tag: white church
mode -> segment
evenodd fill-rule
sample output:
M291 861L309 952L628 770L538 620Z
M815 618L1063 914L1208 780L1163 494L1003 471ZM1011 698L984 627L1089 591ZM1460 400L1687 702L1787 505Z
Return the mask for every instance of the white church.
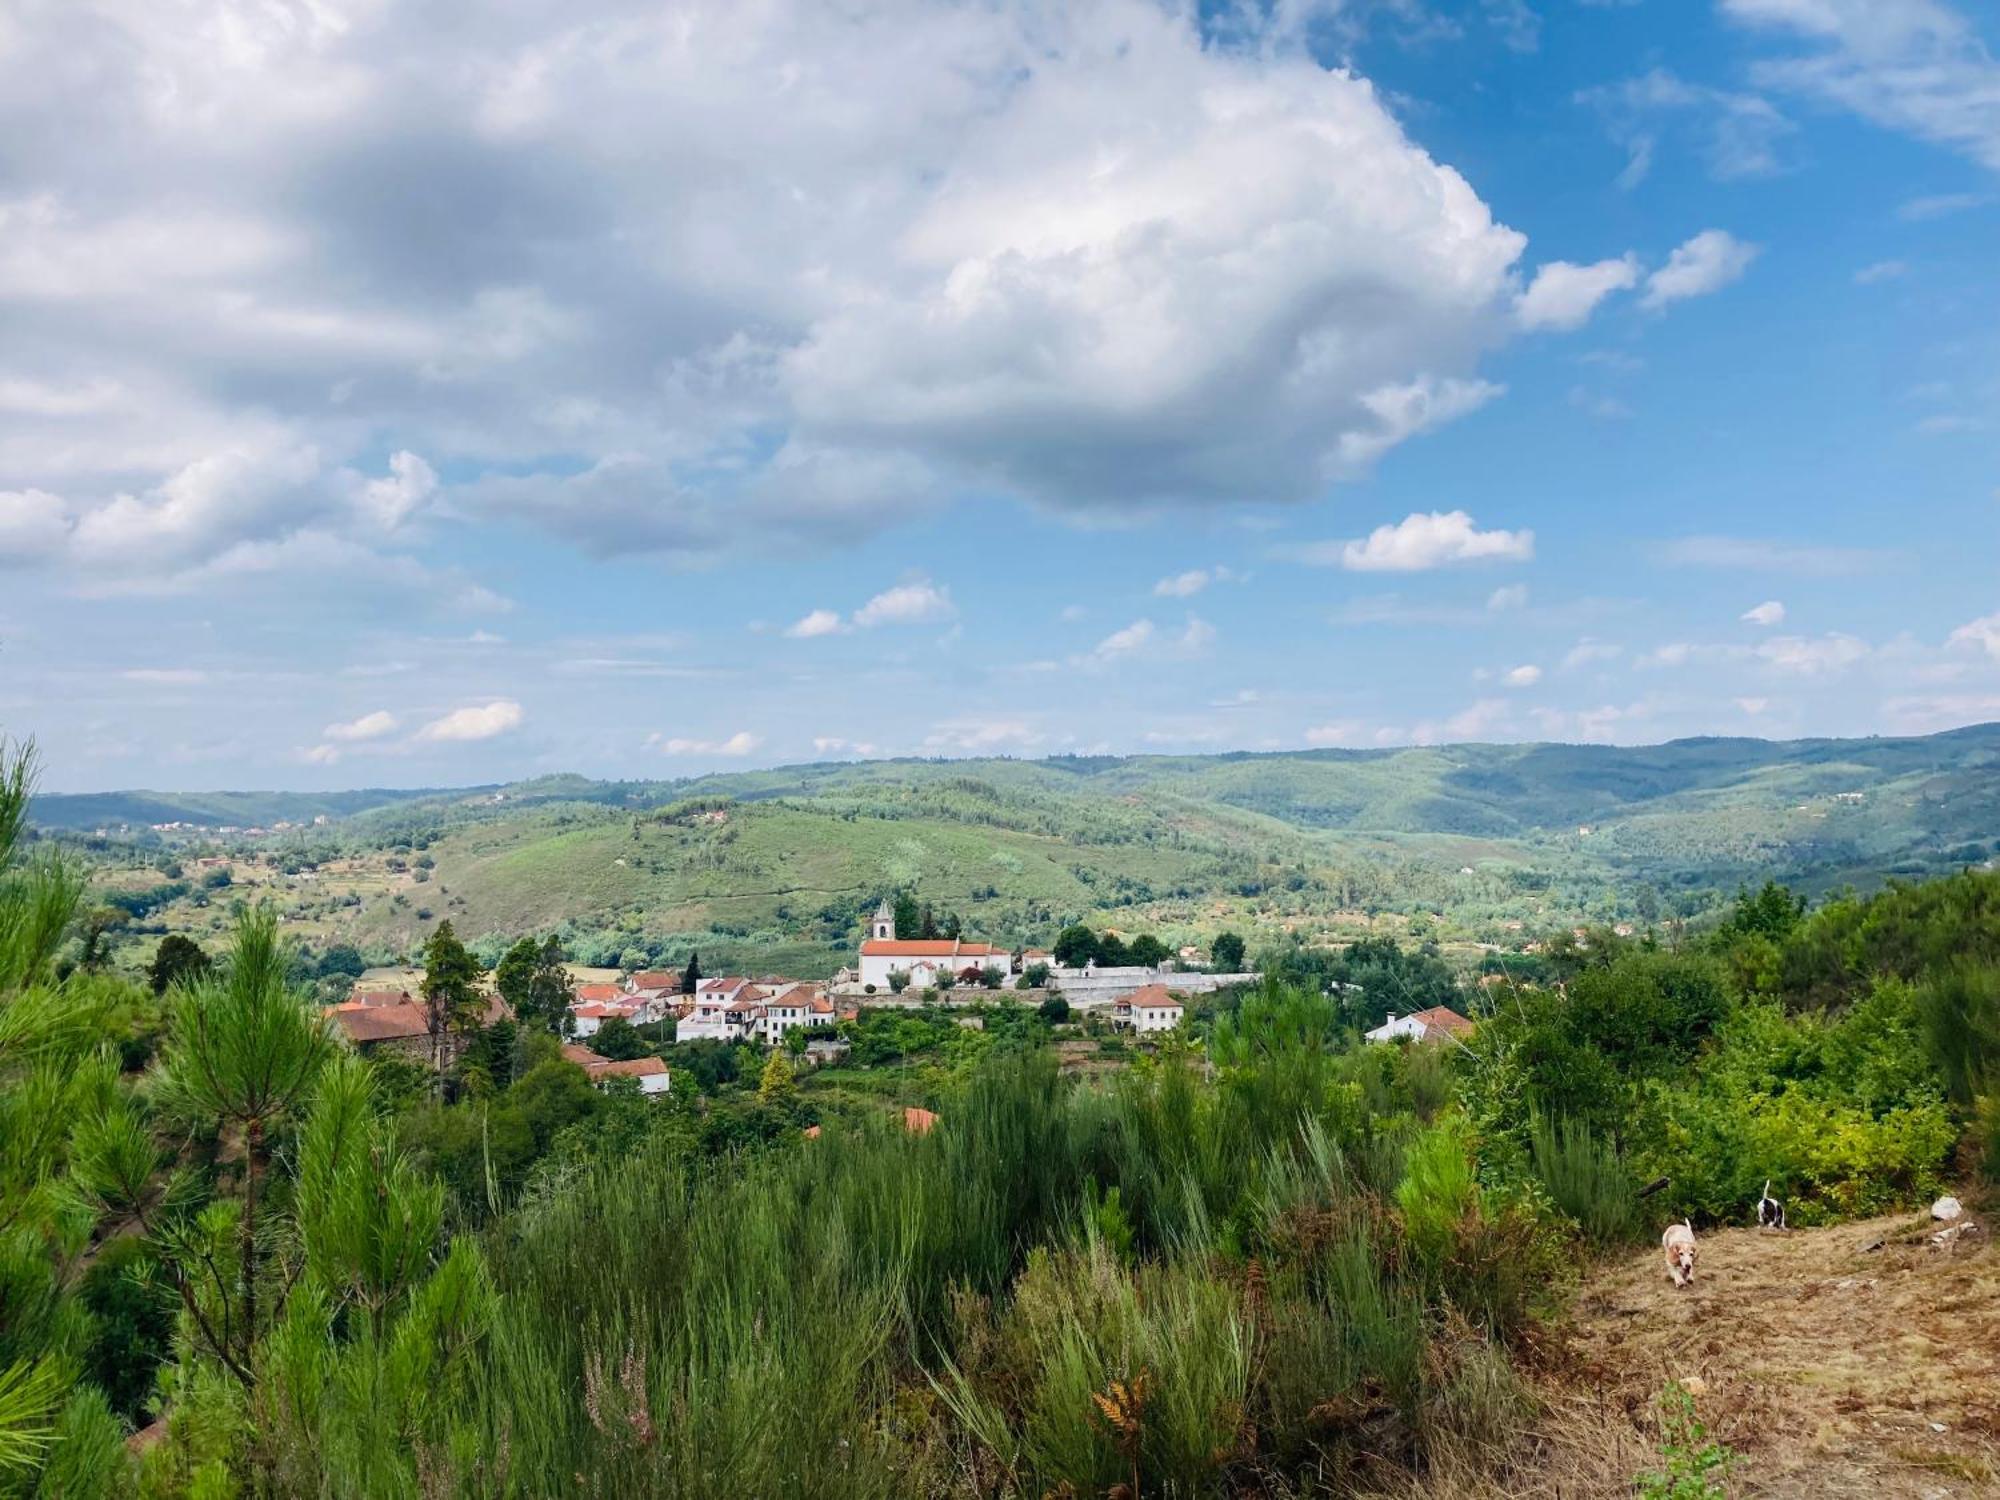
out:
M969 970L982 970L989 965L1010 970L1012 954L1006 949L960 939L900 940L895 937L894 912L886 898L871 918L869 936L860 944L857 971L858 983L879 993L890 990L890 973L900 971L907 975L911 989L932 988L940 974L949 973L956 979Z

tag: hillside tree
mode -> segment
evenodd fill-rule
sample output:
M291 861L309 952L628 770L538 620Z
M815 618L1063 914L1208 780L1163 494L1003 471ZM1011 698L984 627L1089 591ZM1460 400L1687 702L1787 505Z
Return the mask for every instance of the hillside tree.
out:
M1227 973L1243 972L1246 947L1243 937L1231 932L1223 932L1216 937L1210 947L1211 965L1216 972Z
M212 963L205 951L193 940L181 934L170 934L161 940L154 958L146 971L154 995L162 995L178 981L200 977L210 971Z
M564 953L558 938L551 936L539 942L531 937L522 938L508 950L494 970L495 987L523 1026L553 1032L560 1031L572 993Z
M424 948L424 975L421 987L440 1090L443 1085L448 1053L447 1038L454 1033L462 1035L476 1028L484 1020L485 1002L477 986L481 970L475 958L457 938L450 919L444 920L433 933Z

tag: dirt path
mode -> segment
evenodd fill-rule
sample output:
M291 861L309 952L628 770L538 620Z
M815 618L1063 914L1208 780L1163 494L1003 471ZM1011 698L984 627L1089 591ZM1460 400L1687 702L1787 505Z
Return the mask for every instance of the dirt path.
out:
M1670 1286L1656 1250L1590 1277L1565 1325L1568 1347L1549 1383L1538 1458L1516 1492L1573 1495L1629 1493L1630 1476L1653 1460L1652 1401L1670 1378L1688 1382L1711 1432L1741 1455L1729 1492L1748 1496L1883 1497L1923 1500L2000 1495L2000 1256L1993 1244L1994 1215L1980 1213L1980 1231L1947 1250L1930 1246L1928 1217L1886 1219L1782 1235L1736 1229L1702 1236L1698 1281L1685 1291Z

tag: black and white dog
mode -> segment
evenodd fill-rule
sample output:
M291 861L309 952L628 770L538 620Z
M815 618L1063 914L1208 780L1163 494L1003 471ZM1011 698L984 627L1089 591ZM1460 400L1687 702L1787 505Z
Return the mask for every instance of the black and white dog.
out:
M1757 1205L1758 1225L1760 1229L1773 1229L1782 1231L1787 1228L1782 1204L1769 1195L1770 1181L1767 1179Z

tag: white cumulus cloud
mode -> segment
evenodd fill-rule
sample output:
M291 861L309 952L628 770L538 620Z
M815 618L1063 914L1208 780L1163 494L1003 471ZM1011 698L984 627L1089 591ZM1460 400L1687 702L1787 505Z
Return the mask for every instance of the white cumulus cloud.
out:
M524 720L524 710L518 702L503 699L455 710L425 724L418 731L416 737L421 742L474 742L489 739L517 728Z
M1770 600L1759 604L1744 612L1741 618L1745 622L1761 627L1770 627L1782 623L1786 617L1786 609L1782 601Z
M1509 669L1504 675L1503 680L1507 686L1520 688L1533 686L1541 681L1544 671L1539 665L1525 664Z
M1150 619L1141 618L1107 636L1097 644L1094 654L1102 658L1108 658L1128 654L1147 645L1155 636L1155 626Z
M1466 511L1414 513L1398 523L1380 526L1364 539L1307 547L1301 555L1309 562L1333 562L1350 571L1424 571L1457 564L1528 561L1533 557L1534 537L1531 530L1480 530Z
M1955 648L1970 648L1980 650L2000 662L2000 611L1969 622L1951 632L1946 644Z
M950 619L956 612L948 590L925 580L918 580L891 588L876 595L853 614L852 622L855 627L865 629L886 625L906 625L928 623Z
M1628 254L1623 257L1581 265L1563 261L1549 262L1540 267L1531 283L1515 300L1515 319L1522 328L1530 330L1572 330L1582 327L1605 297L1635 287L1641 273L1636 256Z
M843 628L841 616L835 611L824 609L814 609L785 629L784 635L797 639L810 639L839 633Z
M1656 310L1678 301L1712 294L1740 279L1760 252L1760 247L1743 242L1726 231L1711 228L1692 237L1672 252L1667 263L1648 277L1641 305Z
M385 710L379 710L361 716L351 721L328 724L322 731L323 739L345 743L362 742L381 738L395 731L398 722L394 715ZM434 738L446 738L440 734Z

